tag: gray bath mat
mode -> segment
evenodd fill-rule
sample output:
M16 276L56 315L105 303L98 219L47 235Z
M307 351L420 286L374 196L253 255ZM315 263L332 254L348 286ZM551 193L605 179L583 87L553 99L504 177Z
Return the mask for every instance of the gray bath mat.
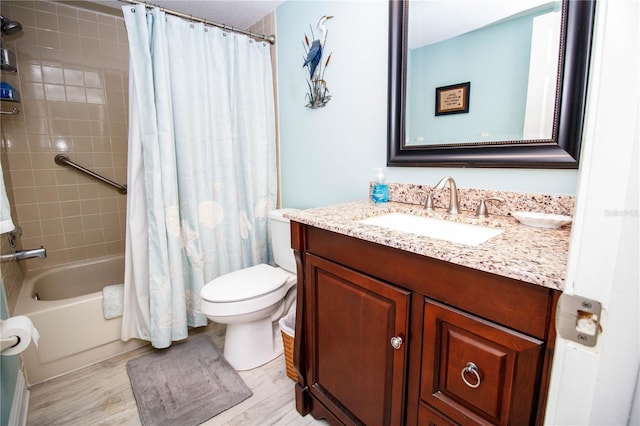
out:
M150 426L163 425L173 425L188 426L201 424L216 415L250 397L252 393L237 373L228 363L208 335L200 334L191 338L185 343L175 344L166 350L157 350L127 363L127 370L137 405L142 424Z

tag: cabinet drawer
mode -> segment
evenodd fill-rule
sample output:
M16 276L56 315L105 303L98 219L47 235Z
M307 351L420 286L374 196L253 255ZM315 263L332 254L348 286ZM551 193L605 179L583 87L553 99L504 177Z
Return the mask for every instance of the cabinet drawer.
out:
M424 308L424 326L421 383L421 399L458 423L499 424L532 424L535 420L539 371L542 364L543 342L466 313L427 299Z
M457 426L453 422L424 403L420 403L419 409L418 420L418 425L431 426Z

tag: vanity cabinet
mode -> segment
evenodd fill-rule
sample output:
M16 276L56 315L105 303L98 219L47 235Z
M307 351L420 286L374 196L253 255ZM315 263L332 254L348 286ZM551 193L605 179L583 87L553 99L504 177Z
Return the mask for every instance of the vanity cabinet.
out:
M293 359L299 377L295 387L297 411L303 415L309 413L332 424L402 425L495 424L542 424L555 336L553 325L558 291L420 255L304 224L291 220L291 232L298 273L296 330Z

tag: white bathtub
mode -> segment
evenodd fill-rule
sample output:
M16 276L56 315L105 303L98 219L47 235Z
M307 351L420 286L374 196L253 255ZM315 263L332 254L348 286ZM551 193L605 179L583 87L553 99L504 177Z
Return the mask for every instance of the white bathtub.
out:
M35 271L27 272L18 299L14 315L26 315L32 320L40 335L38 350L32 344L21 354L28 384L32 385L112 357L148 343L144 341L133 339L127 342L120 341L122 318L104 320L102 306L102 288L108 285L122 283L124 275L124 256L115 256Z

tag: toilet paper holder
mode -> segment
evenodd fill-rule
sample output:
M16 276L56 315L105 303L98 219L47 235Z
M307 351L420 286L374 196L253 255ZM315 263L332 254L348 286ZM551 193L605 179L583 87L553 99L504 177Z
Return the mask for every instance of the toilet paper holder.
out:
M16 346L20 343L20 338L17 336L11 336L7 338L0 338L0 352L4 352L7 348L8 349L12 348Z
M20 338L17 336L8 336L5 338L4 336L0 336L0 353L6 351L4 350L9 349L16 346L20 343ZM0 329L3 322L4 321L0 320Z
M25 316L14 316L0 321L0 354L3 356L12 356L21 353L33 343L37 350L38 345L39 333L29 318Z

